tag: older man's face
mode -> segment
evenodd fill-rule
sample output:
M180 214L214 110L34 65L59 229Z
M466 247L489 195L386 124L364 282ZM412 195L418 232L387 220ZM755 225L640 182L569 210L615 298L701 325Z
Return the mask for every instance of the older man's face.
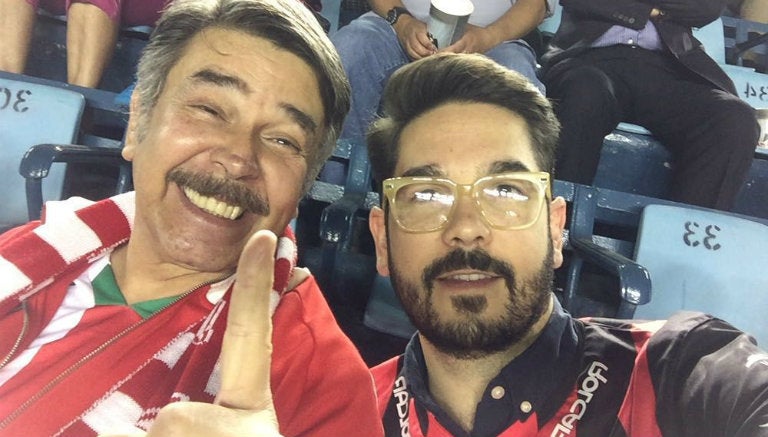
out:
M323 107L316 77L310 66L298 57L262 38L231 30L210 28L192 38L178 63L170 71L163 91L149 116L137 126L135 116L131 121L123 156L133 161L137 201L135 230L131 240L140 239L158 262L166 262L202 272L228 272L233 270L245 241L255 230L268 229L279 235L295 214L309 163L324 133Z

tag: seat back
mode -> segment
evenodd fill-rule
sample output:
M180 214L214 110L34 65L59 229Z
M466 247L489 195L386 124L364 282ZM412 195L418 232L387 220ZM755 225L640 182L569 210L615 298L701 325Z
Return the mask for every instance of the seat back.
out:
M722 19L720 18L700 28L693 28L693 36L703 44L704 49L708 55L721 65L726 63L725 48L725 39Z
M765 314L768 309L768 276L765 272L768 265L768 226L760 223L726 213L669 205L649 205L643 210L636 246L636 260L650 271L652 285L652 297L650 303L636 307L635 317L642 319L665 319L676 310L696 310L712 314L755 336L762 345L768 344L768 326L765 322Z
M702 43L707 54L717 62L734 83L737 92L740 98L755 108L765 107L768 103L768 75L757 72L752 68L726 64L726 42L722 18L719 18L711 23L698 29L694 29L693 34Z
M28 221L28 215L25 191L25 179L19 174L19 167L22 157L31 146L41 143L71 143L75 141L79 130L79 123L86 103L83 95L69 90L9 79L0 78L0 178L2 185L0 192L0 229L5 229ZM52 168L45 185L44 199L60 199L66 166L58 164Z
M768 74L760 73L751 68L727 64L721 66L725 72L733 82L739 97L748 103L754 108L761 108L768 107Z

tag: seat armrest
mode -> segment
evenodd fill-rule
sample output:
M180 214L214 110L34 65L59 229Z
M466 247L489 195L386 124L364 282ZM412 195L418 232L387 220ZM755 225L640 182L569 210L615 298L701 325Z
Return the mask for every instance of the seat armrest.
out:
M39 220L43 202L42 193L42 179L47 177L54 162L75 163L89 163L113 165L121 167L115 192L119 193L127 191L131 186L131 173L129 163L122 158L121 149L106 147L93 147L70 144L40 144L31 147L25 154L20 163L19 172L26 182L26 191L29 220Z
M598 267L617 278L619 282L619 290L621 301L616 316L618 318L632 318L636 306L648 303L651 298L651 281L649 273L643 266L632 260L607 248L600 246L589 239L582 237L580 238L571 238L569 242L575 254L583 260Z

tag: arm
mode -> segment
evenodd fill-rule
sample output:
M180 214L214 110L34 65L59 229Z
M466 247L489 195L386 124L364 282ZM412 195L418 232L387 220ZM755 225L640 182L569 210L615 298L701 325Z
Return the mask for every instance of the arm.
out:
M531 31L543 21L547 11L547 6L545 0L518 0L498 19L485 28L468 25L462 38L443 50L458 53L484 53L505 41L520 39Z
M401 45L411 59L416 60L430 55L435 53L436 49L429 38L426 24L409 15L403 14L398 19L393 28ZM373 11L381 17L386 18L388 11L395 7L404 7L403 3L399 0L368 0Z
M768 436L768 354L752 343L749 337L721 320L701 315L695 320L696 324L688 331L675 332L657 363L666 363L655 372L654 384L657 389L659 423L663 432L682 437L704 435L717 435L737 437L747 437Z

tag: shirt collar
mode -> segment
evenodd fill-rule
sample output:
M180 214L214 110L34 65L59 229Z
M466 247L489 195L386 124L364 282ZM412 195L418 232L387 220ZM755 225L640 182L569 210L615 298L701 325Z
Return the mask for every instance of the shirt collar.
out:
M563 380L572 374L578 345L578 339L571 316L563 310L556 298L553 311L547 324L539 337L520 355L505 366L497 376L490 381L476 411L475 428L470 436L497 435L517 421L526 421L534 412L540 422L551 416L561 404L563 398L572 387L568 386L563 389ZM426 426L426 411L431 412L439 422L456 436L467 435L449 417L435 401L428 390L428 376L422 348L418 336L414 335L406 348L404 355L403 374L408 382L410 392L415 402L418 416L424 430Z

